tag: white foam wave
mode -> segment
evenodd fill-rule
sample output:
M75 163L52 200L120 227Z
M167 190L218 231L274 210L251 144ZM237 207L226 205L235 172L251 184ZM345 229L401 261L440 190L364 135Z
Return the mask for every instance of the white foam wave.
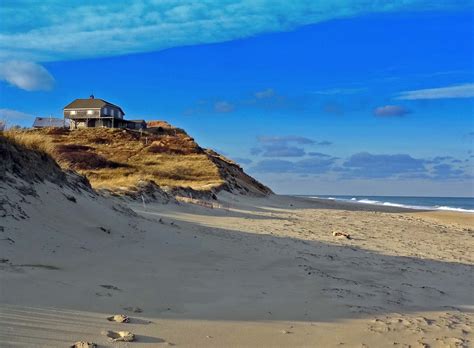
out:
M387 202L383 202L375 200L365 199L358 199L354 197L350 199L339 198L329 197L311 197L314 198L342 201L357 204L366 204L387 206L418 210L432 210L451 211L467 213L474 213L474 210L454 207L446 206L422 206L403 204L399 203Z
M381 204L381 202L374 200L364 199L360 199L362 200L356 200L357 203L372 204Z
M474 210L459 208L452 207L446 206L441 206L436 208L437 210L441 210L452 211L461 212L474 213Z

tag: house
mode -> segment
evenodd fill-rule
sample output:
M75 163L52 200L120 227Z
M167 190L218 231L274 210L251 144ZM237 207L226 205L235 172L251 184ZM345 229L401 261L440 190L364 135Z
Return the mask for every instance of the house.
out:
M128 127L126 128L137 129L146 129L147 127L147 122L144 120L128 120Z
M146 122L143 120L136 120L132 121L123 119L125 114L120 107L104 100L96 98L92 95L87 99L77 99L64 107L64 118L70 120L70 129L97 127L118 128L141 129L146 128Z
M56 118L50 117L36 117L33 124L32 128L44 128L48 127L63 128L67 127L68 124L67 124L65 119Z

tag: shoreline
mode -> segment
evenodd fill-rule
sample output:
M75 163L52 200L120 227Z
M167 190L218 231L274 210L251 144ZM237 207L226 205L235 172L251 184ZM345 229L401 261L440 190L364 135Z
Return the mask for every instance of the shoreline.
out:
M439 206L426 206L406 204L400 203L390 202L390 198L393 197L395 200L399 198L405 198L406 197L401 196L361 196L364 197L370 197L370 199L356 199L353 195L353 198L335 198L338 197L348 197L350 196L321 197L314 195L289 195L289 196L313 199L334 201L338 202L342 202L354 204L364 204L374 206L392 207L399 208L408 209L416 211L441 211L465 213L470 214L474 214L474 209L469 209L461 207ZM457 198L455 197L415 197L405 196L408 198L441 198L439 199L448 198ZM372 198L385 198L382 200L372 200ZM465 199L474 199L470 197L459 197Z

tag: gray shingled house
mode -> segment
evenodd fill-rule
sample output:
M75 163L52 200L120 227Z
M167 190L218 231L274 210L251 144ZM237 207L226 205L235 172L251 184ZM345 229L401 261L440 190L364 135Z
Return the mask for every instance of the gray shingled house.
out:
M141 129L146 128L146 122L143 120L125 120L124 117L125 114L122 109L118 106L101 99L97 99L92 95L87 99L77 99L64 107L64 118L70 120L70 129L97 127L118 128Z
M67 121L64 119L49 117L36 117L32 126L34 128L46 128L50 127L59 128L65 128L69 125Z

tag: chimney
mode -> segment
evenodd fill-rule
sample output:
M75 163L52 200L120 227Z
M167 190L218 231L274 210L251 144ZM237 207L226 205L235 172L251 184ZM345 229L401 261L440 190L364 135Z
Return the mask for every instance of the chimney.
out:
M92 93L89 98L92 99L94 99L94 95Z

